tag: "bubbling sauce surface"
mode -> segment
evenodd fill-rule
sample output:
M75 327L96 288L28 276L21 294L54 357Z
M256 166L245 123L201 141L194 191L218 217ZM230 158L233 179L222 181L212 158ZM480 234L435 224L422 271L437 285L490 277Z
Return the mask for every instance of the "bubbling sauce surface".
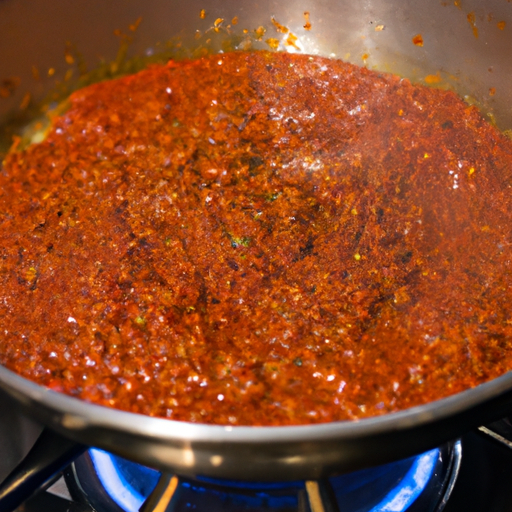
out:
M510 249L512 241L512 143L453 93L414 85L406 80L320 57L260 52L237 52L149 68L135 75L90 86L71 95L69 111L56 119L45 141L7 156L0 177L0 363L45 386L99 404L153 416L223 425L282 425L326 422L379 415L439 399L497 377L512 368L512 274Z

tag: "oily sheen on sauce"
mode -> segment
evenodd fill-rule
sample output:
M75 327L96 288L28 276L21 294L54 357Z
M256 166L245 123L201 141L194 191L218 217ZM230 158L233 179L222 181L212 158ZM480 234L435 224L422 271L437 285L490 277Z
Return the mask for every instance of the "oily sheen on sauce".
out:
M230 425L290 425L360 418L395 411L441 398L494 378L512 368L510 304L512 300L510 253L512 216L512 143L453 93L419 86L394 76L319 57L260 52L236 52L148 68L138 74L86 87L70 96L68 111L55 119L44 141L6 156L0 177L0 363L43 385L98 404L177 420Z

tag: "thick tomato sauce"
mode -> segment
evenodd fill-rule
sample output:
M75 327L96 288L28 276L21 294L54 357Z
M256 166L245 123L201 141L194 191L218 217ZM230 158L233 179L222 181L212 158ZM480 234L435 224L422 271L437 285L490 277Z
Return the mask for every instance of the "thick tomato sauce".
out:
M69 110L55 121L44 142L7 156L0 177L0 362L31 380L85 400L138 413L186 421L241 425L288 425L360 418L395 411L450 395L505 373L512 367L511 316L512 143L453 93L412 85L406 80L325 58L286 54L237 52L149 68L135 75L87 87L71 95Z

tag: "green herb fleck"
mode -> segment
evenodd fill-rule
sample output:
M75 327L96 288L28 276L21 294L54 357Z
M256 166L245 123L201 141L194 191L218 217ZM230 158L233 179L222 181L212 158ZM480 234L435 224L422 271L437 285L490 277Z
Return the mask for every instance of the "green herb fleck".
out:
M276 200L280 195L281 193L279 192L275 192L277 193L268 194L266 195L265 200L268 202L272 202Z
M145 318L141 316L137 316L134 321L135 321L136 325L137 325L142 328L146 326L146 320Z
M251 240L251 238L246 236L240 237L231 236L231 242L233 247L243 246L244 247L249 247Z

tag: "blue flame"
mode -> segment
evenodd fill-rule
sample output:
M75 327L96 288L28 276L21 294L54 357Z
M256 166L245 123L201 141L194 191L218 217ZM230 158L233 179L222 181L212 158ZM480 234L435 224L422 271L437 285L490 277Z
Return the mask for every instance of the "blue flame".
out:
M435 449L425 453L423 455L416 457L411 467L402 480L399 485L392 489L381 502L372 508L369 512L402 512L407 510L418 497L425 488L433 474L436 462L439 456L439 450Z
M434 472L441 451L436 449L412 458L334 478L330 480L338 501L344 505L344 511L361 510L361 499L368 501L364 509L370 512L406 512L426 487ZM97 449L90 449L89 453L99 479L114 502L125 512L137 512L156 485L161 473ZM191 496L195 493L208 499L208 492L213 500L221 496L228 496L229 488L234 492L238 489L255 490L255 495L237 495L238 503L245 500L248 507L255 507L257 499L262 499L267 505L274 502L278 505L280 500L286 500L286 505L290 507L290 499L297 499L297 490L304 487L303 482L267 483L248 483L211 479L200 479L194 483L186 482L182 483L182 491ZM276 489L290 492L274 500L271 492Z

